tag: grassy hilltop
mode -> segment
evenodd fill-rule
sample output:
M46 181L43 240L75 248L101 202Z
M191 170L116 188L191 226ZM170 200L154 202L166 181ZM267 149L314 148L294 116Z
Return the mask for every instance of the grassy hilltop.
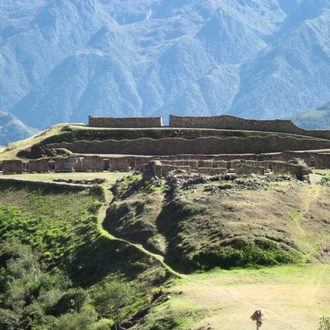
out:
M329 280L330 220L330 189L325 175L322 184L307 184L288 177L229 177L220 181L218 177L197 177L188 181L175 177L163 182L144 180L140 174L105 173L68 173L28 174L0 177L0 325L8 329L115 329L114 323L119 320L124 328L139 330L181 329L185 330L252 329L256 326L249 318L255 310L262 309L268 317L264 326L268 329L317 329L320 318L330 314ZM60 130L63 126L54 127L27 140L10 145L0 155L0 159L13 159L20 152L66 132ZM75 180L86 180L103 177L107 182L76 189ZM71 183L52 183L55 178Z

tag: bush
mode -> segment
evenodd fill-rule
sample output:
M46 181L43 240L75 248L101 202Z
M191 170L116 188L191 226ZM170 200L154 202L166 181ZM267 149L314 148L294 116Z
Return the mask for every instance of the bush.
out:
M330 330L330 317L326 317L324 316L320 319L319 326L318 330Z
M48 313L53 315L56 316L70 312L71 313L75 312L80 313L85 304L87 304L89 296L87 291L83 289L79 288L72 288L62 295L62 296L57 302L49 311L48 309Z
M118 326L122 320L121 309L126 306L132 301L134 294L133 290L127 285L123 283L117 282L113 282L105 285L103 291L97 294L94 299L96 309L101 316L105 317L110 316Z
M79 313L75 312L73 313L69 313L62 315L59 319L57 324L54 328L56 329L54 330L90 330L92 325L95 323L97 317L95 312L94 312L90 310L86 310Z

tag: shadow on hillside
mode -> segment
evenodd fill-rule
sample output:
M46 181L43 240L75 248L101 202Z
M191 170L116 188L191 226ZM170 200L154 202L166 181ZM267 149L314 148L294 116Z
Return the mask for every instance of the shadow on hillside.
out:
M191 261L187 256L192 249L194 249L192 242L185 238L184 232L186 223L192 217L205 211L205 208L188 203L172 200L162 210L156 220L156 224L159 232L164 236L167 242L167 249L164 258L164 262L170 266L175 271L183 273L189 273L194 267Z
M98 282L110 274L114 276L118 276L123 277L129 281L136 279L139 274L151 266L149 258L137 249L118 240L112 240L104 236L100 235L95 241L85 241L83 245L76 246L71 256L67 256L65 263L67 268L67 271L74 282L84 287L92 285Z

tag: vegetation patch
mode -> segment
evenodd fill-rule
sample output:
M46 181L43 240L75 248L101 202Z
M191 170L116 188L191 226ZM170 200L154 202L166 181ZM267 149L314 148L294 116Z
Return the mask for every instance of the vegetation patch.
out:
M0 189L1 206L0 211L0 328L13 329L22 328L35 330L38 326L51 329L91 329L101 319L109 319L103 323L105 329L110 329L114 323L119 324L125 316L138 310L147 304L147 292L155 285L159 285L167 279L168 275L158 262L134 247L117 240L111 240L98 231L96 214L104 201L104 190L98 186L93 186L85 191L76 193L66 191L65 187L47 187L32 183L22 183L12 184L1 182ZM134 293L130 294L130 301L121 305L115 314L110 314L99 308L99 296L107 282L124 286L129 282L135 287ZM108 304L112 303L108 297Z
M189 186L184 182L180 184L171 181L151 194L146 191L159 188L150 182L137 178L127 179L117 183L113 189L114 199L107 213L104 226L109 232L126 239L141 244L150 251L164 256L164 260L171 268L184 273L188 273L199 270L208 270L218 267L225 269L293 264L312 260L317 254L325 256L325 252L318 252L319 248L311 236L310 225L306 218L310 214L302 211L301 206L307 195L303 193L304 188L290 179L290 189L285 181L258 179L254 177L239 178L235 177L226 181L226 188L212 184L212 178L191 180L194 183ZM318 208L319 201L309 200L314 213ZM297 226L301 226L300 231L305 235L304 240L297 236ZM299 214L299 221L291 221L295 213ZM320 221L316 224L321 228L325 227L324 222ZM328 209L322 203L322 210ZM329 235L324 231L324 239Z

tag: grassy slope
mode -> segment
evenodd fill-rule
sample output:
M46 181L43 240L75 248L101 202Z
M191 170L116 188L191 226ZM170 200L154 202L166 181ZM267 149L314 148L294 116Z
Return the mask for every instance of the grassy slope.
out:
M260 269L223 271L219 270L193 275L184 275L181 279L163 288L163 293L171 295L171 299L165 301L163 295L153 303L147 315L132 328L139 329L228 329L253 327L249 317L258 307L264 309L269 318L267 325L267 329L316 329L319 317L329 313L330 298L326 293L329 288L329 283L326 279L329 273L329 268L317 262L321 247L329 246L329 234L323 222L330 217L327 201L330 193L329 188L296 184L293 190L288 191L288 182L284 183L273 183L273 188L268 191L242 191L232 192L227 196L207 196L211 198L217 197L214 204L202 204L204 212L196 214L211 216L210 210L204 211L205 205L215 211L212 217L214 222L205 220L206 226L201 226L202 218L194 224L191 220L189 232L195 240L194 245L208 244L209 235L218 224L215 217L222 216L222 221L230 223L230 216L241 217L240 223L234 222L235 228L248 226L251 233L255 232L254 223L266 218L266 230L271 233L276 227L276 223L286 223L286 230L304 254L304 259L316 262L311 264ZM11 218L10 225L5 231L9 235L15 231L21 234L23 239L28 239L28 233L34 246L59 266L71 264L68 269L72 277L85 286L95 290L105 281L117 276L122 276L139 287L159 290L159 279L164 278L166 271L148 254L121 241L114 241L99 227L103 217L91 221L87 221L97 209L104 211L108 204L86 193L69 194L63 191L39 190L34 186L25 185L14 188L1 184L1 209L6 208L20 209L25 217ZM141 186L137 192L133 178L122 182L115 190L118 195L111 207L118 203L135 204L135 215L148 226L152 226L152 220L169 200L164 198L164 190L149 185ZM167 239L162 232L155 231L155 235L147 238L146 248L154 247L153 251L166 256ZM181 201L190 204L192 198L202 198L208 195L200 185L193 191L182 192ZM75 173L61 176L106 176L110 182L103 187L108 187L118 174L103 173L102 175ZM51 180L53 175L24 175L26 179ZM117 226L115 236L120 236L124 227ZM33 220L36 210L40 217ZM322 261L327 262L327 256L325 252ZM111 192L107 190L107 197L111 198ZM252 213L256 217L249 223ZM199 232L203 235L203 243L200 239ZM40 227L35 221L45 224ZM277 194L276 205L272 207ZM149 300L144 295L145 303ZM52 218L51 224L47 219Z
M235 266L245 266L251 264L268 265L301 261L309 262L326 258L326 250L330 241L327 220L330 216L329 190L320 186L302 185L298 182L280 182L264 183L264 187L252 188L246 185L254 181L247 179L244 188L232 182L209 182L194 185L192 189L179 189L172 196L154 188L152 198L149 193L152 188L140 186L137 181L128 181L118 184L114 190L116 199L109 209L109 214L104 223L105 228L115 235L141 244L152 251L163 255L167 263L176 270L189 272L195 269L209 269L216 267L229 268ZM243 258L238 254L230 254L236 251L244 254ZM212 185L214 192L208 191ZM226 184L227 190L222 189Z
M161 304L148 315L144 323L132 328L135 330L150 329L153 324L161 323L157 320L165 320L169 325L175 319L177 323L176 329L194 330L201 329L223 330L244 329L255 329L255 324L249 319L255 310L262 309L268 318L264 323L263 328L271 330L285 329L306 330L317 329L320 316L329 315L329 308L330 300L329 293L330 285L329 281L330 269L328 265L314 264L301 266L286 266L253 270L241 270L225 271L217 270L204 274L197 274L188 276L174 286L168 289L167 294L171 296L171 299Z
M219 241L226 241L227 237L236 236L251 241L265 237L287 249L293 247L301 258L291 260L299 263L295 265L255 270L212 271L199 275L186 275L182 281L167 291L172 298L166 302L162 302L138 325L134 329L150 329L159 324L155 329L171 328L176 329L242 329L252 325L249 317L256 309L263 308L269 317L268 329L316 329L320 317L330 312L329 305L330 299L325 290L330 289L330 284L327 280L330 270L327 264L329 260L330 235L329 230L330 206L329 201L330 189L319 185L312 186L295 182L273 182L268 190L231 189L223 193L219 191L212 195L204 189L210 184L196 185L193 190L179 191L169 200L161 188L140 185L132 179L116 185L114 191L116 198L109 210L109 215L105 221L105 227L115 235L143 245L147 248L164 256L166 262L175 269L182 270L182 265L187 265L193 256L200 252L214 249ZM163 210L176 200L175 212L180 216ZM199 259L200 264L208 265L209 254L203 254L205 260ZM182 205L189 209L188 215L182 211ZM208 197L208 203L200 202ZM223 229L220 237L219 228ZM192 210L192 217L188 216ZM182 246L186 244L184 252Z
M139 309L146 305L152 295L151 291L156 290L159 285L166 280L168 272L157 259L135 247L120 240L112 239L108 234L101 230L98 221L98 213L107 207L109 201L105 201L100 193L105 187L101 187L101 190L92 188L82 192L68 192L66 188L56 187L43 187L33 182L10 183L0 180L0 235L2 239L17 235L22 243L30 245L42 255L42 260L50 269L59 268L67 271L75 286L79 285L94 293L100 291L105 283L119 278L123 281L129 281L137 290L137 299L133 309ZM31 176L30 180L36 179L41 180L47 176ZM108 174L108 180L114 182L114 174ZM50 175L46 181L51 180ZM25 179L29 178L26 174Z
M42 141L46 138L57 134L65 125L64 124L60 124L51 127L47 130L39 133L27 139L11 143L5 148L0 149L0 158L1 160L5 160L18 159L17 154L20 150L23 150L41 142Z
M190 242L188 246L193 252L206 250L219 242L219 226L223 226L224 230L236 234L242 231L251 238L269 233L287 241L294 241L304 261L313 262L303 266L295 265L255 270L237 270L227 271L215 270L206 273L184 276L180 281L163 288L163 293L171 295L171 299L164 301L164 295L153 303L147 315L133 329L241 329L254 326L248 317L258 308L264 309L269 318L266 325L268 329L315 329L320 316L329 314L329 283L326 279L329 274L327 249L330 245L329 234L329 188L293 184L294 189L289 189L287 182L273 184L272 189L259 191L235 191L219 192L210 196L201 185L194 189L180 192L173 200L182 211L182 205L188 205L188 216L192 214L191 221L183 221L177 233L175 226L167 226L171 213L166 212L160 217L165 202L163 189L148 187L137 193L134 189L130 192L130 182L124 182L120 198L112 204L111 208L126 204L132 220L130 231L142 224L143 228L135 233L144 234L139 237L126 230L125 221L116 224L110 233L125 240L112 240L113 236L105 232L101 226L108 203L97 202L96 196L92 198L84 193L71 194L26 188L1 187L0 207L18 207L23 211L24 219L20 218L15 222L22 237L26 237L27 229L32 230L35 201L41 201L38 211L43 219L53 219L56 213L61 212L58 223L61 227L44 226L33 239L33 244L50 258L54 258L56 266L69 264L67 257L73 258L75 262L71 266L71 276L87 288L97 290L103 283L118 275L134 282L140 287L158 291L166 272L149 252L156 253L178 271L181 263L170 258L168 247L172 248L172 256L176 254L177 246L182 254L182 245L172 237ZM1 155L1 159L14 159L17 151L40 141L62 128L62 124L27 140L10 145ZM50 181L55 177L107 177L110 183L103 186L107 189L119 174L72 173L68 174L23 175L18 178ZM99 206L99 218L92 221L87 221ZM71 254L66 253L60 237L66 240ZM41 237L45 234L52 237L50 246ZM127 239L139 243L138 249L124 241ZM139 303L139 308L149 300L145 295ZM75 229L76 217L82 217L82 222ZM108 201L112 198L110 191L106 190ZM67 214L72 227L67 229ZM196 198L200 198L200 202L192 202ZM202 201L209 197L208 204ZM74 211L70 205L76 205Z

